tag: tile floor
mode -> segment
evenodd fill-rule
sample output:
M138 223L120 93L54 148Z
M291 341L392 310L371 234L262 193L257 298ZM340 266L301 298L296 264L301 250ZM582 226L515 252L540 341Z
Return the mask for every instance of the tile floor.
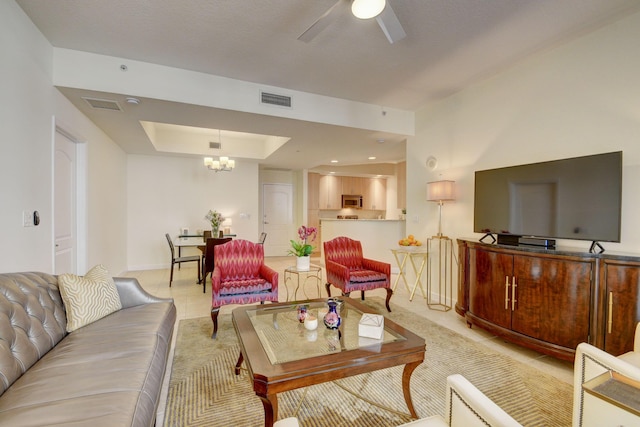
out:
M463 318L452 310L445 312L429 309L422 295L418 291L413 299L409 302L409 294L402 284L399 284L391 300L391 306L397 305L413 312L418 316L423 317L494 349L571 384L573 379L573 364L534 352L506 342L478 328L468 328ZM197 273L194 266L185 265L179 270L175 267L173 285L169 287L169 269L137 271L131 271L124 275L131 277L136 277L144 288L151 294L161 297L173 297L177 308L177 321L175 330L177 333L177 323L183 319L210 316L211 292L210 283L204 295L202 291L202 285L197 284ZM280 301L285 301L287 295L283 282L283 271L294 263L291 257L266 257L266 264L279 272ZM167 370L156 426L162 427L170 369L170 365ZM318 297L316 287L311 279L304 288L309 298ZM383 298L387 293L383 290L375 290L366 294ZM235 306L223 306L220 313L230 312ZM322 296L326 296L324 282L319 285ZM312 264L321 265L319 258L312 258ZM288 289L291 297L294 290L290 282ZM298 292L298 299L304 299L302 292ZM322 277L327 278L323 268ZM173 359L173 349L169 361ZM396 276L392 275L392 284Z

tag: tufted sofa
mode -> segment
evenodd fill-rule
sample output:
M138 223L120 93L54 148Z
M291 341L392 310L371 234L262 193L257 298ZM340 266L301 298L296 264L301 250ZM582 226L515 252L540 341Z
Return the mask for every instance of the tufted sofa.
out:
M0 273L0 426L38 426L65 425L98 427L103 426L154 426L155 419L176 317L176 309L172 300L153 297L142 289L135 278L114 278L122 306L120 310L70 333L66 333L66 319L65 308L58 287L57 277L43 273Z

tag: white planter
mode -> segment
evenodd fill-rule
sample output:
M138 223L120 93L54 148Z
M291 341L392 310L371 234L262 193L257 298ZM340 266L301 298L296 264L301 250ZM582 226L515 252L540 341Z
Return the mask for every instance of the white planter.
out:
M303 256L301 257L296 257L296 269L299 271L309 271L310 265L310 256Z

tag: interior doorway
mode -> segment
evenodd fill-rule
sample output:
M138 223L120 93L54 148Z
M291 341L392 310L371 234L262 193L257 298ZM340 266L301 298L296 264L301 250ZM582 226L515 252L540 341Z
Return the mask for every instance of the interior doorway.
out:
M72 273L77 274L84 273L86 266L85 236L84 227L80 225L85 223L84 197L82 197L85 180L84 168L85 160L85 152L84 145L70 133L56 125L54 137L53 197L53 239L54 243L53 260L53 274Z
M262 188L263 190L263 211L262 230L267 233L267 238L264 246L265 256L285 256L290 247L289 242L293 225L293 186L290 184L279 184L265 183Z

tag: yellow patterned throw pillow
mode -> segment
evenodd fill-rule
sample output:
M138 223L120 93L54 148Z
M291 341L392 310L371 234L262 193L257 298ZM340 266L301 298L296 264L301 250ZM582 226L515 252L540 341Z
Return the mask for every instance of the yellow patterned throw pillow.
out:
M122 308L116 286L104 265L98 265L88 271L84 277L71 274L61 274L58 278L59 287L66 311L67 321L66 332L71 332L98 320Z

